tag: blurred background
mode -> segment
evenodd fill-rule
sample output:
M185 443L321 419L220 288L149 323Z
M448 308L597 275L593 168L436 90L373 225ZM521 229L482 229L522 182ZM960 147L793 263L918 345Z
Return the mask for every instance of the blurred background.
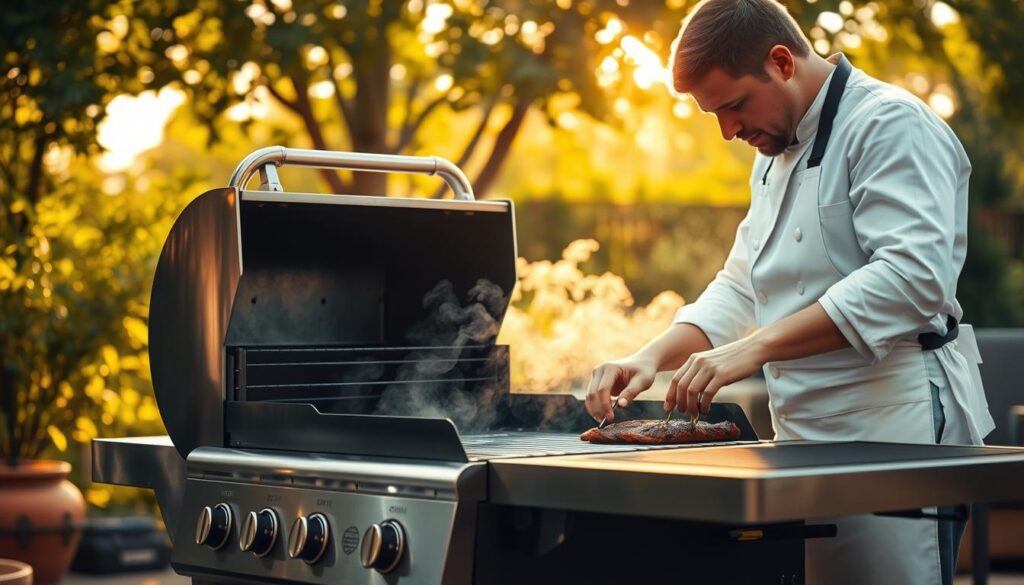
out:
M162 434L147 364L147 304L153 269L171 223L188 202L209 188L224 186L236 164L250 151L269 145L447 157L466 169L479 198L506 198L516 203L521 282L500 341L531 348L531 362L513 359L513 387L525 391L570 390L597 362L633 351L666 326L675 308L698 294L720 268L749 200L748 178L754 150L721 139L716 120L668 91L666 59L689 0L169 0L49 2L10 0L0 15L0 349L0 453L10 462L43 457L70 461L92 515L154 509L147 493L89 484L88 443L93 437ZM1023 11L1016 0L789 1L785 2L822 56L843 50L858 68L918 95L956 130L972 160L970 247L958 292L969 322L990 328L1024 325L1024 163L1020 146L1024 133ZM281 180L289 191L421 197L448 197L436 178L284 169Z

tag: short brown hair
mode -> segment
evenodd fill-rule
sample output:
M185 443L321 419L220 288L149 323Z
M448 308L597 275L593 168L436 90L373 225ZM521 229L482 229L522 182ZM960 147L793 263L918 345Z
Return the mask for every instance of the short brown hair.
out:
M717 67L732 77L737 78L750 74L765 78L764 61L771 46L784 45L797 56L804 57L809 54L811 44L782 4L775 0L702 0L689 14L672 46L673 61L672 66L673 84L676 91L683 92Z

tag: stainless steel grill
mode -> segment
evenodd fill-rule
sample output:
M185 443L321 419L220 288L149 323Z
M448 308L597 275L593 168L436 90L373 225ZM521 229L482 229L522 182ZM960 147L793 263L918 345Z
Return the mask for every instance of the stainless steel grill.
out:
M458 169L443 159L293 150L276 147L254 152L238 167L229 186L199 195L175 221L156 269L150 312L150 358L153 382L168 437L94 441L94 479L154 489L174 544L174 568L204 583L492 584L534 582L635 582L642 579L801 584L804 539L834 535L834 527L813 525L814 518L1013 498L1024 488L1024 450L850 443L790 444L759 441L737 405L714 403L708 421L731 420L741 427L741 441L728 444L675 446L592 445L579 441L579 433L593 424L575 396L509 393L509 349L495 342L515 281L515 232L511 202L474 202L471 187ZM281 164L374 171L438 173L452 186L456 201L283 193L275 168ZM662 415L660 404L639 401L617 417L653 418ZM630 548L630 562L594 562L616 552L625 533L643 542ZM245 190L245 182L259 173L261 189Z

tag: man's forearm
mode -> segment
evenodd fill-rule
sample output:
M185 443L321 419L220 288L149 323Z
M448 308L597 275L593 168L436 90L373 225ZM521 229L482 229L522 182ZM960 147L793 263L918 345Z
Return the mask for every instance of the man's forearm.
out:
M705 333L697 326L687 323L682 323L673 325L634 354L632 358L652 363L656 366L657 371L666 371L678 369L693 353L708 350L713 347Z
M819 303L815 302L808 307L754 332L749 338L756 348L762 363L799 359L848 347L851 345Z

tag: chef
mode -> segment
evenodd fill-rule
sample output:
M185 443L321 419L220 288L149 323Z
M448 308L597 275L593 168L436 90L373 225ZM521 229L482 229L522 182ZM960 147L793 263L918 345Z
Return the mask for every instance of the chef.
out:
M672 48L672 84L718 120L724 140L742 139L758 150L750 178L751 204L723 268L696 301L679 309L670 328L631 356L602 364L592 371L586 406L592 417L614 419L612 396L622 408L651 385L657 372L674 371L664 403L665 411L706 412L722 387L764 371L776 439L980 444L993 427L978 372L979 356L971 327L958 323L963 313L954 293L966 252L969 159L952 130L915 96L855 69L843 54L819 58L788 12L774 0L703 0L689 14ZM839 537L806 542L807 584L938 585L951 583L964 521L859 516L834 519ZM939 509L949 518L954 509Z

